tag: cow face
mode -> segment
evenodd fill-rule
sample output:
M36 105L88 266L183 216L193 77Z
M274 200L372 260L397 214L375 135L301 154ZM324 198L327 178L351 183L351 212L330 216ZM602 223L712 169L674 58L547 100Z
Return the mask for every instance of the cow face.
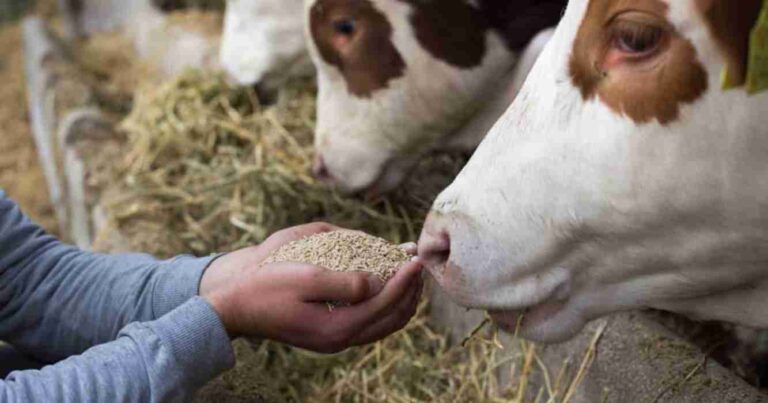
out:
M303 0L227 0L224 29L220 57L220 61L225 71L238 82L245 85L258 84L265 90L275 90L290 77L311 75L314 70L307 52L303 34L304 28L302 16Z
M618 310L651 307L754 326L768 326L762 307L768 295L768 134L768 92L751 95L745 90L749 30L755 25L761 0L571 0L563 19L513 105L491 131L461 175L436 201L420 242L420 253L441 285L462 305L489 310L504 329L513 329L520 323L523 336L540 341L559 341L573 336L587 321ZM730 88L726 91L721 83L726 70Z
M318 154L317 174L350 193L373 188L380 192L387 191L399 183L419 156L440 144L448 148L460 142L446 138L474 115L488 94L495 93L501 79L516 61L500 36L491 29L487 19L478 8L463 0L417 1L412 0L308 0L306 4L307 28L312 57L318 70L319 86L316 143Z

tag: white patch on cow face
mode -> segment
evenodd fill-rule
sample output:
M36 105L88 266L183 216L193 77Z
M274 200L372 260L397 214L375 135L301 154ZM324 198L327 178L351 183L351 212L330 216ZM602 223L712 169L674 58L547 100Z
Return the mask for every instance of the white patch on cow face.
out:
M376 90L368 97L357 96L351 93L339 69L323 60L313 40L309 40L312 57L318 70L318 118L316 132L316 146L336 184L343 190L355 192L377 185L377 190L382 192L398 184L419 156L441 144L449 147L450 140L446 139L482 107L489 96L498 90L499 81L514 64L515 60L495 33L487 33L487 52L480 66L467 70L454 67L430 55L418 42L409 19L411 7L401 1L376 0L372 4L384 15L392 26L392 42L406 64L403 76L390 81L386 88ZM306 3L308 11L315 2L310 0Z
M441 234L450 240L449 264L430 268L441 285L463 305L491 310L503 326L513 330L521 310L529 310L522 322L522 335L540 341L561 341L574 335L589 320L615 311L643 307L657 307L713 319L729 320L752 326L768 326L768 317L757 306L764 304L768 233L768 93L750 97L742 90L719 91L720 73L724 65L691 2L676 2L670 11L670 23L694 45L706 70L709 89L695 102L681 107L679 118L665 126L656 122L638 123L595 98L585 101L569 76L569 58L589 0L572 0L554 37L539 60L516 101L489 134L458 179L437 199L420 246L423 250Z
M269 89L277 88L291 77L311 75L314 71L307 51L303 33L302 0L227 0L224 31L220 58L222 66L229 75L241 84L248 85L259 83Z

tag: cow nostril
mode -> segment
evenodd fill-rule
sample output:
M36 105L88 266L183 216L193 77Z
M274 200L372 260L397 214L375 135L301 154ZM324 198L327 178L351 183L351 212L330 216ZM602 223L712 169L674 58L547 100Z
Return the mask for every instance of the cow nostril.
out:
M443 267L449 260L451 252L451 243L450 236L447 231L441 230L434 234L428 234L420 241L419 248L419 256L426 266L432 269Z
M331 182L333 178L328 169L326 165L322 156L318 155L315 159L312 171L313 176L318 180L325 183Z

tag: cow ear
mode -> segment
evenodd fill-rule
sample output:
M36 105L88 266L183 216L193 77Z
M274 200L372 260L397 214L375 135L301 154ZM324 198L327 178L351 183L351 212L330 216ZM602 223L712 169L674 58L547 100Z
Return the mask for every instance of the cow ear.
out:
M764 0L695 0L701 12L710 32L726 61L727 73L724 77L724 86L728 88L744 86L746 80L750 45L750 34L758 19Z

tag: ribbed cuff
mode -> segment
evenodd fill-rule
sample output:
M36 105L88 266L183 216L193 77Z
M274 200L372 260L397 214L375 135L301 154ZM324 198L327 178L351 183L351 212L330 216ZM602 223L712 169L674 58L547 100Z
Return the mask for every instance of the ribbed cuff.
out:
M235 365L235 356L229 337L219 317L211 305L204 299L200 297L195 297L160 319L147 324L170 348L177 365L189 375L189 381L196 385L202 385Z
M189 256L181 256L162 263L153 291L152 309L155 318L160 318L198 295L200 283L205 269L219 256L212 256L204 258L196 258Z

